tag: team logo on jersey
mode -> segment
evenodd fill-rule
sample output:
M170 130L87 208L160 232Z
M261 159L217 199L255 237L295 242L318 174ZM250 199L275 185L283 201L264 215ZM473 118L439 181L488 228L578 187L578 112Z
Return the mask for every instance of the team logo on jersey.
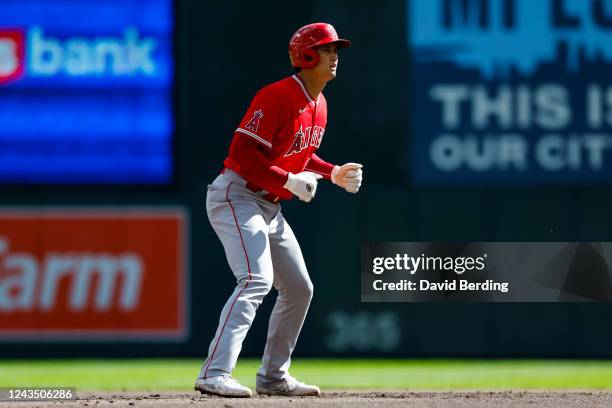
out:
M23 31L16 29L0 29L0 84L2 84L14 81L22 77L25 71L24 54L25 44Z
M245 128L252 131L256 133L258 130L260 119L264 117L263 112L261 109L254 112L253 116L245 126Z
M301 123L299 130L296 132L294 141L290 148L284 156L286 157L300 152L310 146L319 147L325 130L324 128L317 126L311 127L307 127L304 131Z

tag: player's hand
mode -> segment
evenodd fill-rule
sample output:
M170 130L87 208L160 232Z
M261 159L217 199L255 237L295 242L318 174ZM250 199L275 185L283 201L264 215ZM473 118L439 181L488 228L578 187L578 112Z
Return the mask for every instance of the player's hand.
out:
M348 163L341 166L335 166L331 174L331 179L333 183L345 189L347 192L354 193L358 192L362 183L363 177L362 165L357 163Z
M310 202L315 195L317 187L318 181L322 176L318 174L306 171L297 174L289 173L287 181L283 187L290 191L300 199L305 202Z

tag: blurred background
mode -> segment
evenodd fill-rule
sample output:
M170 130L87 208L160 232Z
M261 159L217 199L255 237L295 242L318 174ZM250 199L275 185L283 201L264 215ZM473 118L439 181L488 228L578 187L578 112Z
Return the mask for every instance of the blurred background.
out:
M609 153L612 97L609 81L612 6L609 1L555 0L365 0L286 2L217 2L186 0L77 1L3 0L0 23L0 357L205 357L222 306L235 285L221 245L209 224L204 209L205 186L219 173L234 131L257 89L292 73L287 53L288 40L299 26L318 21L330 22L354 46L341 51L337 78L325 88L330 117L319 155L332 163L363 162L365 183L357 196L350 195L327 183L321 186L314 201L307 205L296 200L281 205L300 242L316 291L295 355L309 357L526 357L583 358L612 356L611 306L606 303L479 303L459 304L407 303L360 304L359 243L371 241L608 241L612 227L612 165ZM260 356L275 295L271 293L262 305L244 345L243 356Z

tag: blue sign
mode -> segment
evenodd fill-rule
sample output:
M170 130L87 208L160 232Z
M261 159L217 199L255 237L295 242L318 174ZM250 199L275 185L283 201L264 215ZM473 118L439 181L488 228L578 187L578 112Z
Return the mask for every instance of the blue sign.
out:
M172 47L174 18L171 0L107 0L103 1L41 0L3 0L0 15L0 183L69 184L167 184L173 180L173 51Z
M575 185L612 183L612 86L609 79L612 60L612 0L408 0L409 31L407 38L413 61L411 85L412 107L411 141L413 178L418 185L446 185L455 184L478 185Z

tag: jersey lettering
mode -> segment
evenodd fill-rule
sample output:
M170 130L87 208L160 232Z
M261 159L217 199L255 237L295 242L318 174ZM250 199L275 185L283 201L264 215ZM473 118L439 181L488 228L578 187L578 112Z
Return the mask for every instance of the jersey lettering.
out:
M300 128L296 134L295 133L295 138L293 144L285 155L285 157L292 155L292 154L300 152L302 149L302 142L304 138L304 133L302 129L302 125L300 123ZM307 130L309 129L308 127Z
M313 126L315 128L307 127L304 132L301 124L299 129L295 136L294 141L290 148L284 156L286 157L300 152L310 146L313 146L317 148L320 146L325 129L318 126Z
M310 143L311 146L319 147L322 141L323 135L325 129L317 126L315 126L312 137Z
M245 128L252 131L256 133L258 131L260 120L264 115L263 116L263 111L261 109L254 112L253 116L245 126Z

